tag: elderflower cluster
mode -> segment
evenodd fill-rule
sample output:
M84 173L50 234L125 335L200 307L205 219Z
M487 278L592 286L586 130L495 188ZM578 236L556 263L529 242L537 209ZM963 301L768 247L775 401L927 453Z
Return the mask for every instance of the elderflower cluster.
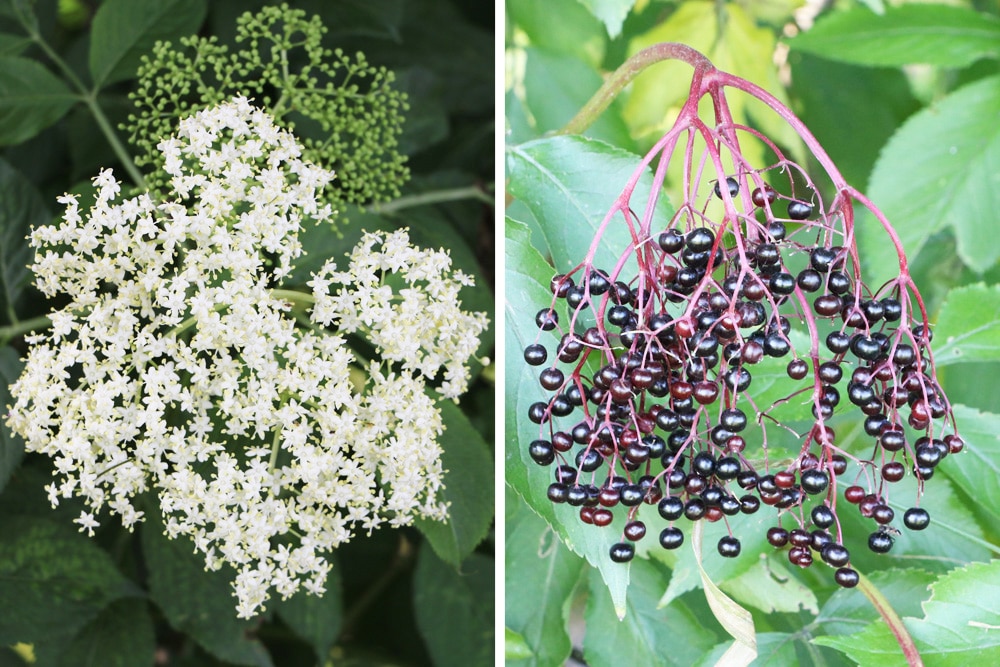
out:
M273 590L285 598L301 588L321 594L330 565L323 554L379 524L405 525L418 516L445 520L448 507L439 499L443 475L438 438L444 427L429 382L441 374L439 394L454 398L467 387L469 359L487 322L483 315L461 312L455 294L470 279L451 270L447 254L414 249L403 232L367 235L352 255L349 270L339 273L331 262L311 282L312 294L276 288L303 251L297 235L304 223L332 215L319 196L333 174L302 160L300 146L265 113L240 98L184 120L175 135L159 144L171 182L172 200L158 204L145 195L119 201L119 187L108 170L95 178L96 202L84 213L74 196L59 199L67 207L61 223L33 230L36 284L48 296L62 295L69 303L51 315L52 328L30 337L25 370L12 388L9 427L25 439L27 449L53 458L56 479L46 488L52 505L78 495L88 507L75 522L92 535L101 512L111 511L130 529L149 511L161 511L168 536L190 538L211 570L230 563L238 572L234 587L240 617L257 614ZM352 337L366 337L376 353L367 359L352 349ZM148 491L158 499L158 507L139 502Z

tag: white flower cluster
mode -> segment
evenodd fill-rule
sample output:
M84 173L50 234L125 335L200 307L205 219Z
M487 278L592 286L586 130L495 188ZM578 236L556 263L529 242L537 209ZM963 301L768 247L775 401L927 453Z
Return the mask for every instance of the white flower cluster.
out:
M467 387L467 363L487 322L484 315L463 313L455 295L470 279L451 270L448 255L412 248L405 233L367 235L351 256L349 271L337 272L331 262L312 281L313 294L275 289L302 251L297 235L304 222L330 216L316 196L334 175L301 160L295 137L275 126L269 116L240 98L184 120L175 136L161 143L176 200L158 205L144 195L115 203L120 189L108 170L95 179L96 202L84 216L74 196L60 198L67 208L61 224L34 229L36 285L46 294L68 296L69 304L51 315L51 329L31 337L24 373L13 386L8 423L30 450L53 458L57 479L46 488L52 503L79 495L89 508L75 521L92 535L100 512L109 509L130 529L153 507L140 504L143 493L155 495L170 537L188 536L213 570L229 562L238 572L234 587L240 617L257 614L273 590L286 597L301 588L322 594L329 567L323 553L382 523L407 524L418 515L444 520L448 509L439 499L443 475L437 439L444 427L428 382L441 374L439 394L455 398ZM351 334L367 337L377 352L366 362L349 347Z

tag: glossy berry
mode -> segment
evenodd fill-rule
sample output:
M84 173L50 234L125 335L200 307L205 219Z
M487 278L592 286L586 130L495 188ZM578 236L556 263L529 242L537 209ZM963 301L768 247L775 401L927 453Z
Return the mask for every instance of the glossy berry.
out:
M871 533L868 539L868 545L871 551L878 553L888 553L891 549L893 545L893 538L887 533L882 530Z
M837 584L845 588L853 588L857 586L860 580L859 574L854 569L843 567L837 570L835 574L835 580Z
M633 545L629 543L622 542L612 545L610 551L610 557L612 561L619 563L624 563L633 559L635 550Z
M789 202L787 210L788 212L788 217L793 220L804 220L811 216L813 212L813 206L806 202L793 200Z
M824 562L834 567L841 567L845 565L849 562L849 552L844 546L835 543L831 543L823 547L820 554Z
M646 525L641 521L635 520L637 521L632 521L626 524L624 530L624 534L627 539L634 542L642 539L646 533Z
M789 533L787 530L780 527L773 527L768 529L767 534L767 541L776 548L780 548L786 545L789 539Z
M666 496L658 502L658 511L661 517L669 521L677 520L684 512L684 502L678 496Z
M544 364L547 359L547 350L543 345L536 343L527 346L524 351L524 358L526 363L533 366L538 366Z
M548 331L552 330L557 326L558 320L558 315L555 310L546 308L541 310L536 314L535 321L537 326L544 331Z
M726 180L727 189L731 198L735 198L739 192L739 185L737 180L732 177L727 177ZM720 184L717 182L714 187L715 196L721 199L722 195Z
M912 530L923 530L929 525L930 517L928 511L922 508L909 508L904 514L904 523L906 527Z
M740 555L741 547L741 543L737 538L730 536L723 536L718 543L718 550L721 556L729 558L734 558Z
M773 203L777 197L777 192L771 187L765 184L762 188L755 188L751 194L751 199L754 205L758 207L764 207L765 203Z
M688 233L686 240L686 246L693 251L698 252L711 250L715 241L715 234L712 230L702 227L695 229Z
M538 439L532 442L529 447L529 454L534 461L538 464L544 466L550 465L555 460L555 454L552 442Z
M659 538L659 542L664 549L677 549L683 544L684 540L683 532L678 527L666 527L661 532Z
M824 492L829 485L829 475L823 471L817 470L807 470L801 474L800 480L802 488L808 493L814 495Z

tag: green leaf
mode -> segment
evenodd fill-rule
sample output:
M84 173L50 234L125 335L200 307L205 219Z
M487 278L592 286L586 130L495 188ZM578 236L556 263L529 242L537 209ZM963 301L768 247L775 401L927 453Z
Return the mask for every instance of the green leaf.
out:
M598 529L580 522L576 509L565 505L554 506L546 496L551 474L550 469L537 466L527 453L527 444L539 436L539 427L526 418L528 407L541 398L540 389L532 369L521 361L524 347L535 341L538 330L534 323L535 306L552 298L547 286L553 270L530 243L526 227L520 223L508 219L505 248L506 283L505 304L506 323L505 352L508 363L505 379L505 479L533 510L552 526L567 547L584 558L601 572L619 616L625 614L625 593L629 578L629 567L612 562L608 556L611 545L618 540L616 531ZM549 342L552 350L555 337L549 332L540 338Z
M577 136L560 136L533 141L507 150L508 192L527 205L540 225L557 272L571 270L586 258L602 223L640 164L637 156L599 141ZM614 215L595 248L594 265L610 271L631 242L630 232L621 215ZM652 173L645 168L631 197L632 209L642 216L652 185ZM662 196L654 214L651 229L664 229L669 220L669 206ZM531 302L543 306L545 302Z
M762 632L756 634L757 658L750 663L750 667L781 667L806 664L797 653L796 642L801 640L797 635L778 632ZM697 663L698 667L728 667L728 663L724 661L724 657L732 642L726 642L718 645L703 657L701 661Z
M956 234L959 258L978 273L987 270L1000 258L1000 245L982 242L993 234L995 212L1000 209L1000 190L992 180L1000 167L1000 126L993 121L1000 112L1000 77L993 76L962 87L935 104L911 117L896 133L885 147L873 171L868 195L893 224L907 254L916 255L936 230L951 226ZM863 265L867 284L877 285L898 275L899 263L895 248L878 222L869 214L857 216L856 222Z
M561 54L553 54L537 48L527 48L524 53L526 58L524 81L525 102L536 134L542 134L560 129L572 118L600 87L603 81L597 71L574 56ZM626 126L620 115L620 103L616 101L586 130L586 135L625 149L633 147L633 142Z
M623 23L629 12L636 3L635 0L579 0L590 12L604 24L610 37L614 40L621 32Z
M196 33L203 21L207 11L207 2L203 0L106 0L99 7L93 21L89 65L95 88L99 89L112 83L134 76L142 55L150 51L156 41L167 41Z
M470 554L487 533L494 514L494 468L488 445L456 405L443 400L439 405L445 424L445 430L439 441L443 449L442 462L446 471L441 499L450 503L448 521L444 523L420 518L414 523L428 539L438 556L456 568Z
M68 87L57 77L35 60L13 56L0 57L0 145L18 144L31 138L60 119L75 102L76 98Z
M154 663L156 649L153 624L146 601L132 598L114 602L104 610L74 638L67 651L60 656L60 664L69 667L151 667Z
M903 618L904 622L926 664L944 667L965 667L972 662L983 665L1000 664L1000 633L995 631L1000 624L1000 612L994 602L1000 598L1000 561L996 560L987 563L974 563L946 574L931 585L932 595L923 605L924 618ZM880 620L867 626L863 631L850 635L815 638L815 643L838 649L860 664L890 667L907 664L890 629Z
M93 619L112 601L138 593L138 589L118 571L108 555L95 541L77 532L75 528L36 517L6 515L0 518L0 595L0 646L19 642L30 643L73 634Z
M699 621L683 602L678 601L664 609L658 608L657 601L665 585L665 571L653 561L637 558L631 564L633 583L629 590L626 614L621 621L617 618L615 606L595 570L590 573L590 591L585 612L587 632L584 638L584 655L588 665L595 667L613 667L623 665L649 665L686 667L696 663L719 639L719 635Z
M12 432L4 420L0 420L0 493L4 490L13 473L19 467L24 455L24 443L22 438ZM6 407L12 403L10 387L18 378L23 368L23 363L15 349L3 346L0 350L0 404L6 412Z
M532 657L532 653L523 637L518 633L505 626L505 662L509 664L513 661L523 660Z
M413 602L418 626L436 667L466 667L493 664L494 644L494 560L476 552L464 561L459 571L436 556L432 550L424 548L419 553L414 579Z
M949 67L963 67L982 57L1000 57L1000 20L993 16L978 13L966 8L934 4L907 4L897 7L889 7L881 16L863 8L829 13L812 27L789 41L791 48L811 52L827 58L865 65L896 66L919 63Z
M935 580L935 575L922 569L906 568L890 568L892 569L874 571L867 575L872 584L888 599L899 616L915 616L921 613L921 605L930 595L930 584ZM816 623L821 625L823 634L830 635L845 635L859 630L881 617L870 601L858 588L848 589L840 588L826 601L816 619Z
M735 640L720 660L721 664L744 667L750 664L757 655L756 634L753 618L750 612L741 606L720 590L702 566L702 542L704 523L698 521L691 530L691 542L708 603L715 617L726 631Z
M506 0L505 9L511 20L510 24L525 33L532 45L553 53L573 55L596 68L603 59L606 39L604 26L577 0L547 0L543 3L532 0Z
M343 588L340 569L336 561L335 555L331 554L326 557L333 565L326 583L326 592L320 597L301 591L286 600L279 600L275 606L277 614L295 634L307 642L315 651L319 664L324 664L331 649L341 632L343 617Z
M961 405L952 405L959 430L967 445L961 453L948 456L939 469L960 488L967 490L975 498L977 507L991 516L1000 525L1000 435L998 431L1000 415L983 412Z
M809 611L814 614L818 613L818 604L816 596L811 589L793 576L786 566L783 552L780 558L775 556L761 558L742 574L725 582L719 582L719 588L743 605L750 605L768 613Z
M506 494L505 589L505 624L509 631L516 631L521 642L527 650L527 654L513 659L508 653L508 667L538 667L563 664L569 656L572 647L566 620L574 589L586 562L565 547L550 526L530 510L508 485Z
M32 261L33 253L27 238L31 228L47 224L52 217L43 199L33 184L7 162L0 158L0 316L13 321L17 303L30 276L29 265Z
M1000 360L1000 322L995 315L1000 309L1000 285L987 286L982 284L954 288L949 292L939 314L937 326L933 329L934 337L933 349L935 364L942 366L952 363L991 361Z
M847 182L862 190L866 189L870 173L880 151L900 124L921 107L913 95L905 74L899 69L865 67L828 60L805 52L792 51L788 58L792 73L791 94L794 100L796 113L825 149ZM844 118L864 117L865 122L852 126L851 131L844 132ZM841 91L836 95L830 95L829 90Z
M194 545L186 538L168 539L163 532L163 526L157 510L147 514L141 530L143 551L149 571L150 596L159 607L173 628L188 635L212 655L227 662L255 667L272 667L272 661L260 641L248 639L248 633L254 625L253 619L245 621L237 618L231 582L236 577L231 568L226 567L218 571L205 571L203 556L194 552Z
M14 34L0 33L0 56L16 56L21 54L31 43L31 39L24 36Z

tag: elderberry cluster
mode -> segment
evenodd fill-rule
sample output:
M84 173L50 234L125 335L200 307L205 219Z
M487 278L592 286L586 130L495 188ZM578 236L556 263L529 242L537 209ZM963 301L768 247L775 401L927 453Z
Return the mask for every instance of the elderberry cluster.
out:
M839 195L827 209L815 186L797 187L790 162L720 177L700 201L689 194L665 229L639 234L612 270L586 262L551 279L552 303L536 315L538 329L562 334L552 350L539 339L524 349L525 362L541 369L537 379L549 397L530 406L527 417L539 426L539 436L527 448L535 463L555 469L547 498L579 508L580 521L604 528L619 521L622 538L609 551L612 561L628 562L648 530L637 514L641 504L655 505L666 526L658 533L661 547L674 550L684 542L681 519L714 521L758 512L762 504L777 509L778 524L768 529L767 540L798 566L809 567L816 556L836 570L835 581L846 588L858 584L836 511L841 496L875 524L867 545L878 554L888 552L897 533L888 499L891 486L911 473L918 481L918 496L942 459L965 446L954 430L950 407L935 378L930 349L931 329L913 317L919 297L902 278L873 290L863 283L852 231L851 201ZM792 431L771 413L776 404L755 402L754 373L764 359L787 359L784 399L811 403L812 422L798 437L799 455L778 462L768 458L768 430ZM844 451L828 420L851 411L860 411L873 448L863 459ZM911 530L924 530L931 517L916 505L906 511L902 523ZM742 543L730 532L717 543L722 557L738 557ZM789 194L781 194L764 179L787 174ZM627 205L619 211L633 230L644 228ZM851 462L854 479L844 479Z

